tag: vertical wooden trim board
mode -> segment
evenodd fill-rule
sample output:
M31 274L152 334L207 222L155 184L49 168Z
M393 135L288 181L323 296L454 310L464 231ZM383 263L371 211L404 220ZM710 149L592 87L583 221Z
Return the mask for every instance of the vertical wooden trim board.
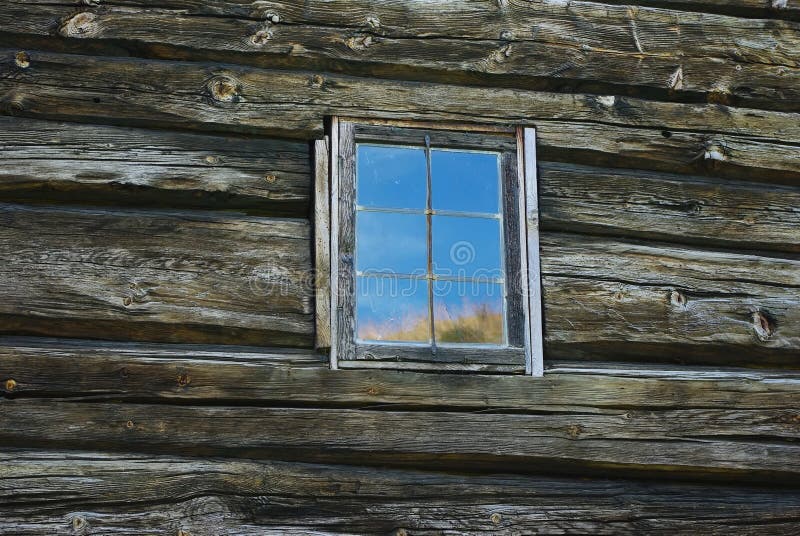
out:
M529 373L534 376L543 376L543 326L540 264L538 192L537 178L536 133L535 128L524 128L521 143L524 165L524 189L525 211L527 239L526 238L528 272L527 290L529 309L530 358Z
M338 238L339 200L338 172L339 166L339 120L335 117L331 117L329 173L330 171L330 259L330 326L331 340L330 363L331 369L338 369L337 345L335 341L338 331L338 270L339 242Z
M314 170L315 174L314 189L315 255L315 278L316 331L315 344L316 349L331 348L331 282L330 243L331 235L330 230L329 139L327 135L324 140L314 140Z

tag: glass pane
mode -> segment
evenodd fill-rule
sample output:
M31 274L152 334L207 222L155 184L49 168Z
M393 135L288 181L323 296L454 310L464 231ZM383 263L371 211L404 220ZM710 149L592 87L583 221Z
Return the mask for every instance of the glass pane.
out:
M452 210L476 212L498 213L500 192L499 171L499 155L495 153L481 153L462 151L431 150L432 206L434 210Z
M430 342L430 323L428 307L428 282L423 279L411 279L380 277L357 277L356 315L357 337L362 340L383 341L405 341Z
M498 278L502 277L500 220L495 218L457 217L449 216L432 216L433 260L434 272L439 275L444 275L465 277Z
M409 214L359 211L356 218L356 269L363 272L372 271L390 274L425 274L427 265L427 242L426 217L421 214Z
M504 344L504 300L502 284L470 281L440 281L434 283L434 327L437 343L481 343Z
M387 208L407 208L424 209L426 204L427 174L425 152L422 148L376 146L359 144L357 148L357 203L363 206Z

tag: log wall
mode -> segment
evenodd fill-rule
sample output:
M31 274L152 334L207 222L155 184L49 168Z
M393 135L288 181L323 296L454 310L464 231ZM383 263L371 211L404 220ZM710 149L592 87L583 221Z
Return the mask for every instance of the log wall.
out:
M0 534L298 534L625 533L794 534L800 524L797 462L800 454L800 10L795 0L637 0L634 4L527 0L246 2L238 0L116 0L93 2L8 0L0 12ZM546 369L544 377L329 369L324 355L315 351L313 145L330 115L537 127Z

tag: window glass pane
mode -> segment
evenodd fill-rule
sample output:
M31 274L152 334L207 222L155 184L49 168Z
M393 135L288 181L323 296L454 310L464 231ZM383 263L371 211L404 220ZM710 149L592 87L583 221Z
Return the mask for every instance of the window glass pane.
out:
M495 153L481 153L462 151L431 150L432 206L434 210L451 210L494 213L499 213L499 155Z
M422 214L410 214L358 211L356 221L356 269L363 272L374 271L383 273L422 274L426 273L427 259L426 217Z
M363 206L387 208L407 208L424 209L426 204L427 172L425 153L423 148L394 147L358 144L357 149L357 203Z
M471 281L439 281L434 284L434 327L437 343L481 343L504 344L504 300L502 284Z
M500 220L495 218L460 217L446 216L432 216L433 260L434 274L467 277L502 277Z
M357 337L362 340L383 341L403 341L430 342L430 335L428 301L428 282L424 279L417 279L382 277L357 277L356 301L357 317Z

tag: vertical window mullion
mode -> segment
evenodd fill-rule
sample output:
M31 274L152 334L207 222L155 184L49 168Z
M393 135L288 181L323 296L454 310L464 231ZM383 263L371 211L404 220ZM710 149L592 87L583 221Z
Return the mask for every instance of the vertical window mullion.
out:
M431 345L431 353L436 355L436 345L433 296L433 289L434 283L432 265L432 190L431 153L430 136L426 135L425 140L426 170L426 207L427 255L428 304L430 337Z

